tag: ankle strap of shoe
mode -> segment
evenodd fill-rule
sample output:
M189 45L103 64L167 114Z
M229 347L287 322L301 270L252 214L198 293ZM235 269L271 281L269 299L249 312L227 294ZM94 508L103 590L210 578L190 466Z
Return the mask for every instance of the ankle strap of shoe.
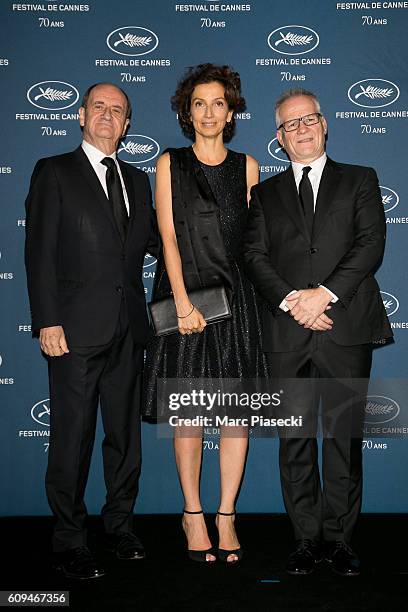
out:
M191 515L199 514L203 514L203 510L195 511L189 511L185 509L183 509L183 512L187 514L193 514Z
M236 514L235 509L233 512L227 513L219 511L217 511L218 516L219 515L226 516L232 516Z

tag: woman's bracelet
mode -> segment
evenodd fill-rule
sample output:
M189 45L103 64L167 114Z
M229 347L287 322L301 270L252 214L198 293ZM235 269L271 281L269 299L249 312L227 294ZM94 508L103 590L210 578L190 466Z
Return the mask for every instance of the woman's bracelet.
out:
M196 306L192 305L192 309L188 314L184 316L179 316L177 313L176 315L178 319L183 319L188 317L192 314L195 309L195 307Z

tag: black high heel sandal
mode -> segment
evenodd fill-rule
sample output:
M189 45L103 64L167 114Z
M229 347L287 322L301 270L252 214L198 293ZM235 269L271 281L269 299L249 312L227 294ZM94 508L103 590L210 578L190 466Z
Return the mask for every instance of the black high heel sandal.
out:
M217 556L213 547L206 550L196 550L188 549L187 552L189 559L196 562L202 562L211 564L215 562L216 558L207 560L207 555L209 554L215 557ZM203 514L203 510L197 511L188 511L184 509L182 513L194 515Z
M229 565L233 565L241 561L243 554L243 550L240 546L238 549L231 550L223 549L218 548L218 556L219 560ZM230 513L226 513L217 511L217 515L226 516L233 516L236 514L235 510ZM231 560L229 562L228 558L231 554L236 555L237 559Z

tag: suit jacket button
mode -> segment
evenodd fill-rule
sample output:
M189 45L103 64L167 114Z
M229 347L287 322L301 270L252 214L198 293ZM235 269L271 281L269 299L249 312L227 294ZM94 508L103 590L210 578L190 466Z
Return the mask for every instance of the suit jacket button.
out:
M315 254L318 250L317 248L313 247L311 247L309 251L311 255L312 254Z
M117 292L121 294L123 290L122 286L117 286L116 289Z
M121 254L120 259L120 260L124 261L126 259L126 255L125 254Z

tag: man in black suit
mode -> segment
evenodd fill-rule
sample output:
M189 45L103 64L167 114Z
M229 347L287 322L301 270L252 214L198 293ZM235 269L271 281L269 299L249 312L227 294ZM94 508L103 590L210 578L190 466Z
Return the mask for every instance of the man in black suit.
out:
M116 150L129 125L131 110L129 99L123 91L112 84L103 83L91 86L85 94L79 112L83 138L82 145L73 152L40 160L35 166L26 203L26 264L33 330L38 333L41 349L48 359L51 407L50 440L46 486L49 503L57 519L53 537L53 547L57 566L70 578L92 578L104 575L104 570L96 564L86 544L86 510L84 498L94 440L98 402L100 402L105 437L102 445L104 472L107 494L102 516L110 547L121 560L142 559L145 555L141 542L133 533L133 509L137 493L141 461L139 393L143 359L143 347L149 332L142 275L145 251L156 253L157 235L149 182L146 174L117 159Z
M280 474L285 505L293 526L297 545L287 564L287 571L292 574L309 574L321 558L321 541L326 541L326 557L334 571L342 575L357 575L360 570L359 560L350 547L351 535L360 511L362 490L362 429L365 393L371 368L372 342L392 335L377 283L373 274L383 255L385 232L385 220L376 172L370 168L337 163L327 157L325 151L327 124L315 95L302 89L294 89L283 94L276 104L277 138L292 162L288 169L253 188L244 251L247 274L264 300L263 315L263 347L268 357L271 376L275 379L299 379L286 384L286 405L291 397L292 407L314 424L321 393L323 422L326 426L322 449L322 484L319 475L316 433L314 428L298 438L286 431L280 441ZM349 390L343 379L355 379L358 383L351 408ZM330 379L325 392L307 383L318 378Z

